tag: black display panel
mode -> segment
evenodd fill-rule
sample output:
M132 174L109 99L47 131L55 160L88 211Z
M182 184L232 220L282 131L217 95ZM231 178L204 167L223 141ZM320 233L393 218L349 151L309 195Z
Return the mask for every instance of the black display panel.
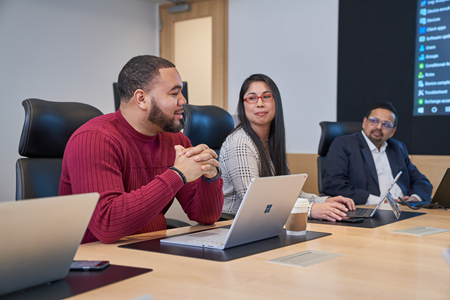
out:
M450 34L450 24L444 31L441 27L439 33L437 29L424 34L419 34L420 27L438 27L437 22L426 24L420 24L420 12L422 1L400 0L339 0L338 58L337 109L337 121L361 121L369 108L377 101L391 101L399 112L398 127L394 138L404 142L410 154L443 155L450 155L450 140L449 136L450 122L450 116L435 113L417 116L418 99L433 99L431 98L418 98L419 71L415 69L419 64L419 55L415 53L420 51L420 43L418 39L421 35L446 35ZM444 2L435 0L433 7L446 7L450 6L450 0ZM437 13L432 13L427 17L441 16L440 26L444 25L443 14ZM450 62L450 48L448 54L444 52L439 58L445 58L445 62ZM431 49L422 52L432 55L437 53L438 47ZM450 18L447 11L444 18L446 23ZM427 1L426 9L432 7L431 1ZM449 95L435 99L450 99ZM426 41L421 44L434 45ZM450 89L450 85L446 85L446 89ZM429 57L429 63L433 59ZM447 68L450 75L450 67Z
M415 82L414 95L413 116L420 116L450 115L450 0L417 0L416 20L417 24L416 30L415 53L416 51L415 72Z

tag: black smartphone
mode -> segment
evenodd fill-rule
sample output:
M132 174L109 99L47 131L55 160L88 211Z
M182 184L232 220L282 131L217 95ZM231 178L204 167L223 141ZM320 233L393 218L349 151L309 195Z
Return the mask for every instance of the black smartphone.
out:
M355 217L343 217L341 221L341 222L345 222L356 223L363 222L364 220L364 218L360 217L361 218Z
M71 265L70 270L76 270L93 271L102 270L109 266L109 261L80 261L74 260Z

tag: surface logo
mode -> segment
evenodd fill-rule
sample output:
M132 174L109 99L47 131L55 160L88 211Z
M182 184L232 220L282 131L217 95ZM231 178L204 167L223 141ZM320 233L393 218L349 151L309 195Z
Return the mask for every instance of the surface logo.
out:
M265 213L269 213L271 208L272 208L272 204L269 205L268 204L264 212Z

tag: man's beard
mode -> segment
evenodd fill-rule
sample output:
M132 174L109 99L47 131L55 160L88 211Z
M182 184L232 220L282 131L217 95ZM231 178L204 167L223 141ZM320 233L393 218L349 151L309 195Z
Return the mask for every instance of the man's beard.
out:
M382 131L380 130L375 129L370 132L369 138L374 144L379 143L381 142L384 135ZM376 131L380 133L380 136L379 137L375 137L374 138L373 133Z
M158 126L165 132L177 133L183 129L183 125L180 121L180 124L176 125L175 122L175 115L172 119L164 113L157 104L154 98L152 96L151 99L151 103L152 107L148 117L148 120L154 124Z

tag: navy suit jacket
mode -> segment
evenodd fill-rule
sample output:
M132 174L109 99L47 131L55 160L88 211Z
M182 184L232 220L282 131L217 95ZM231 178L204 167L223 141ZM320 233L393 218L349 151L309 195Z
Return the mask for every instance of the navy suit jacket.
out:
M325 193L332 196L342 195L353 199L356 204L365 204L370 194L380 196L379 186L377 172L371 151L362 133L358 132L350 135L335 138L330 147L322 166L323 188ZM400 141L390 138L387 142L386 152L394 178L400 170L403 172L397 182L404 195L418 194L424 201L431 201L432 186L428 179L411 163L405 145Z

